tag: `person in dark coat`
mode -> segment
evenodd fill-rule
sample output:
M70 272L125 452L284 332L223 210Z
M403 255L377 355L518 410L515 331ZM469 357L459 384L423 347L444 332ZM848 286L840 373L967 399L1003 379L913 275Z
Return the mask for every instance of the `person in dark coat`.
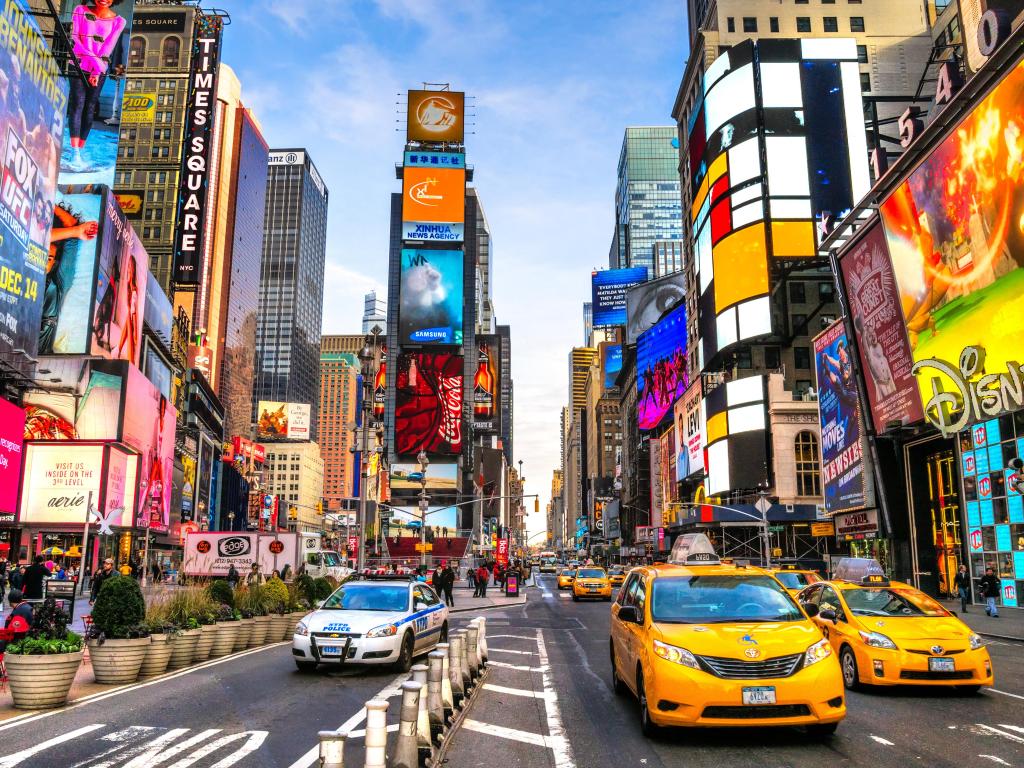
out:
M24 582L25 567L20 565L15 565L10 573L9 582L11 589L16 589L21 590Z
M42 600L43 596L43 585L45 580L51 576L51 572L44 564L44 559L41 555L37 555L34 559L33 564L26 568L23 578L22 590L25 600Z
M12 610L5 619L4 628L14 630L13 640L21 639L33 625L33 608L31 604L25 601L20 589L12 589L9 594L9 598ZM0 639L0 653L3 653L6 648L8 641Z
M226 580L233 590L236 588L240 580L240 574L234 563L230 563L228 572L226 576Z
M453 594L453 590L456 579L456 575L450 563L446 562L441 573L443 595L445 602L448 607L455 607Z
M93 576L91 584L90 597L89 601L90 605L94 603L105 581L119 574L114 568L114 562L112 558L106 558L103 563L102 566Z
M968 613L968 604L970 600L971 580L966 565L961 564L954 578L954 588L961 602L961 608L963 613Z
M990 567L986 569L986 574L980 580L980 589L982 597L986 599L986 614L994 618L999 618L997 601L1000 591L999 579L994 574L994 569Z

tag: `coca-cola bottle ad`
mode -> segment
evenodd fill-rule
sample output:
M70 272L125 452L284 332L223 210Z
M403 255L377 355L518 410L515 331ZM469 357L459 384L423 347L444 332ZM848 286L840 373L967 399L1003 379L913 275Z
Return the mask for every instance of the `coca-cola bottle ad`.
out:
M396 452L401 455L415 455L421 450L431 454L458 454L462 447L463 359L462 355L414 353L403 355L396 378L395 441Z

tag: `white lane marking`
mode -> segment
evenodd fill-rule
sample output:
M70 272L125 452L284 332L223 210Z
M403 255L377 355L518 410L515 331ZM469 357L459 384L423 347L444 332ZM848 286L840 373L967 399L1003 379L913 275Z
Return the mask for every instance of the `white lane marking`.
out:
M230 744L244 738L247 741L226 757L214 764L209 768L228 768L258 749L263 743L268 735L268 731L244 731L239 733L224 736L198 750L188 757L172 764L167 768L188 768L205 757ZM154 767L165 762L162 758L155 762L145 764L139 768L149 768Z
M999 727L1015 732L1020 733L1024 733L1024 727L1017 726L1013 725L1004 724L1000 723Z
M1024 700L1024 696L1007 692L992 688L985 688L986 691L995 693L1009 697Z
M873 734L869 734L870 738L876 742L883 745L888 746L894 746L894 743L888 740Z
M138 756L122 768L149 768L160 764L192 747L202 743L220 733L222 729L207 729L180 743L171 745L175 738L167 738L173 731L144 745L135 752ZM170 748L162 749L166 745ZM124 757L130 757L127 753Z
M545 698L549 695L544 691L536 691L525 689L508 687L489 683L484 683L483 689L505 694L524 697L541 698Z
M535 637L521 635L507 634L497 634L493 635L488 635L487 637L488 641L505 638L512 639L519 639L524 640L535 641Z
M1000 765L1006 766L1010 766L1011 764L994 755L983 754L979 754L978 757L990 760Z
M33 756L48 749L87 734L104 727L106 724L92 724L47 740L27 749L0 758L0 768L13 768Z
M371 699L375 698L386 699L399 694L401 690L401 685L409 679L408 674L401 674L396 677L375 696L370 696ZM291 764L288 768L308 768L316 763L319 759L319 743ZM357 725L361 724L366 717L366 709L363 707L337 728L339 732L347 731L351 734Z
M536 667L517 665L492 660L488 660L488 666L521 671L542 672L546 671L546 666Z
M558 597L565 599L570 599L570 595L564 592L560 592Z
M100 741L115 744L107 750L74 764L69 768L82 768L87 765L93 768L109 768L119 762L124 755L119 756L118 760L98 763L99 759L118 753L122 753L129 749L128 744L142 739L154 733L157 729L156 727L138 726L129 726L101 737ZM184 733L188 729L181 729L178 734Z
M543 688L546 694L544 700L549 736L552 741L553 760L555 768L576 768L571 747L563 727L558 704L558 697L549 672L549 661L542 630L538 628L536 634Z
M1017 743L1024 744L1024 738L988 725L978 723L980 724L975 724L978 729L990 735L997 735Z
M554 749L559 738L487 723L467 718L462 723L462 728L491 736Z
M526 651L516 650L501 648L497 648L493 646L489 645L488 648L489 651L494 651L503 653L507 653L519 655L536 655L536 653L532 651Z

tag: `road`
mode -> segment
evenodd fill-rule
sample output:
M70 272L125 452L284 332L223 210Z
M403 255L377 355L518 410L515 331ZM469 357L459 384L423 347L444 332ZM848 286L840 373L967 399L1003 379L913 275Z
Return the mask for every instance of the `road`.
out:
M608 765L653 768L769 766L861 766L877 768L917 765L932 767L973 765L1024 766L1024 645L1000 642L989 645L996 669L996 688L968 698L942 689L898 689L849 694L848 715L831 741L814 741L799 729L722 729L678 730L657 741L648 741L639 732L637 703L631 696L616 697L611 690L608 655L609 603L573 603L567 593L559 594L552 578L544 577L524 608L488 615L491 659L498 662L488 673L487 688L472 706L450 752L448 768L474 768L499 764L504 768L597 768Z

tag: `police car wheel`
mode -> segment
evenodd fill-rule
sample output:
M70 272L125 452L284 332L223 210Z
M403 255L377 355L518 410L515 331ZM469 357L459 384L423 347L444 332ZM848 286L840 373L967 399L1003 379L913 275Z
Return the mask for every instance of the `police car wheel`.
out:
M624 695L627 689L625 684L619 676L617 671L614 647L610 645L610 656L612 683L613 692L617 695Z
M844 685L848 690L858 690L861 686L856 658L852 649L848 646L844 646L840 654L840 664L842 672Z
M637 681L637 688L640 712L640 721L641 731L646 738L655 738L661 735L663 731L651 718L642 672L638 670Z
M402 642L398 659L395 665L399 672L406 672L410 671L412 665L414 648L414 641L412 635L407 633Z
M300 661L296 659L296 667L300 673L310 673L315 672L317 666L316 662Z
M821 724L817 724L806 726L807 734L816 738L828 738L835 734L839 724L837 723Z

